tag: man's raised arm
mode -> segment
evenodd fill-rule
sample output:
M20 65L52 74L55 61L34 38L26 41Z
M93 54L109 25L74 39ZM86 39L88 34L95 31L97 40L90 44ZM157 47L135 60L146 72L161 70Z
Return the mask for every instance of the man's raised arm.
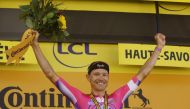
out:
M50 79L54 84L59 78L56 74L54 70L47 60L42 52L40 47L39 46L38 40L39 34L37 31L33 31L34 34L36 34L35 38L34 38L32 43L31 44L32 47L34 52L39 65L40 65L41 68L44 73L48 79Z
M143 81L150 72L156 63L157 59L158 58L160 53L162 49L165 45L166 41L165 40L165 35L161 34L162 33L157 33L155 36L155 38L157 45L155 48L154 52L152 53L150 57L142 67L139 71L136 76L140 81Z

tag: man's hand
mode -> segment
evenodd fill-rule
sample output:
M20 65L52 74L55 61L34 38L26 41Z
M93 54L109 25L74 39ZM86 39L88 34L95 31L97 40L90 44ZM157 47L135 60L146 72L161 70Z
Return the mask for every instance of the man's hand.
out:
M32 30L32 34L36 35L35 36L31 44L32 46L36 44L38 44L38 42L39 32L35 30Z
M157 33L155 36L156 44L157 42L157 47L161 49L165 46L166 42L165 37L166 39L165 35L164 35L161 33Z

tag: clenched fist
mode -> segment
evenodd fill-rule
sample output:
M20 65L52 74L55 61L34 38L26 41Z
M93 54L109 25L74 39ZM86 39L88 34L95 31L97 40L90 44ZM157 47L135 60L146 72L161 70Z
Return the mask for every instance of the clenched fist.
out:
M162 49L165 45L166 43L166 39L165 41L166 37L166 36L161 33L157 33L155 36L156 44L157 42L157 47Z

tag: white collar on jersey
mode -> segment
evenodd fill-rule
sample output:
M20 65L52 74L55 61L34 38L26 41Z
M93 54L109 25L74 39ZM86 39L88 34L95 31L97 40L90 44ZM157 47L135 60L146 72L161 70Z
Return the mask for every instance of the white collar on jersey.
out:
M96 97L96 99L100 104L100 102L104 102L104 97Z

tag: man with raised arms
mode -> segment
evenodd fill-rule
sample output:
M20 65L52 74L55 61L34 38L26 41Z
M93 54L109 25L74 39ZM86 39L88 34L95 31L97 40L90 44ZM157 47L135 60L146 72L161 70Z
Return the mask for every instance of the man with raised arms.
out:
M63 95L67 96L71 101L76 109L122 109L123 103L125 100L139 85L148 75L153 68L162 49L165 45L166 41L165 42L165 37L162 33L157 33L155 36L155 40L157 44L154 50L154 51L150 57L146 62L141 68L136 75L134 75L128 83L119 88L111 94L106 94L106 89L108 85L109 79L109 66L106 62L98 61L92 62L88 68L88 72L86 76L86 77L89 82L91 86L91 93L89 94L85 94L78 89L75 88L65 81L62 77L58 76L43 54L39 46L38 40L39 34L37 31L33 31L36 35L31 45L35 54L37 60L42 70L46 76L52 83L56 85Z

